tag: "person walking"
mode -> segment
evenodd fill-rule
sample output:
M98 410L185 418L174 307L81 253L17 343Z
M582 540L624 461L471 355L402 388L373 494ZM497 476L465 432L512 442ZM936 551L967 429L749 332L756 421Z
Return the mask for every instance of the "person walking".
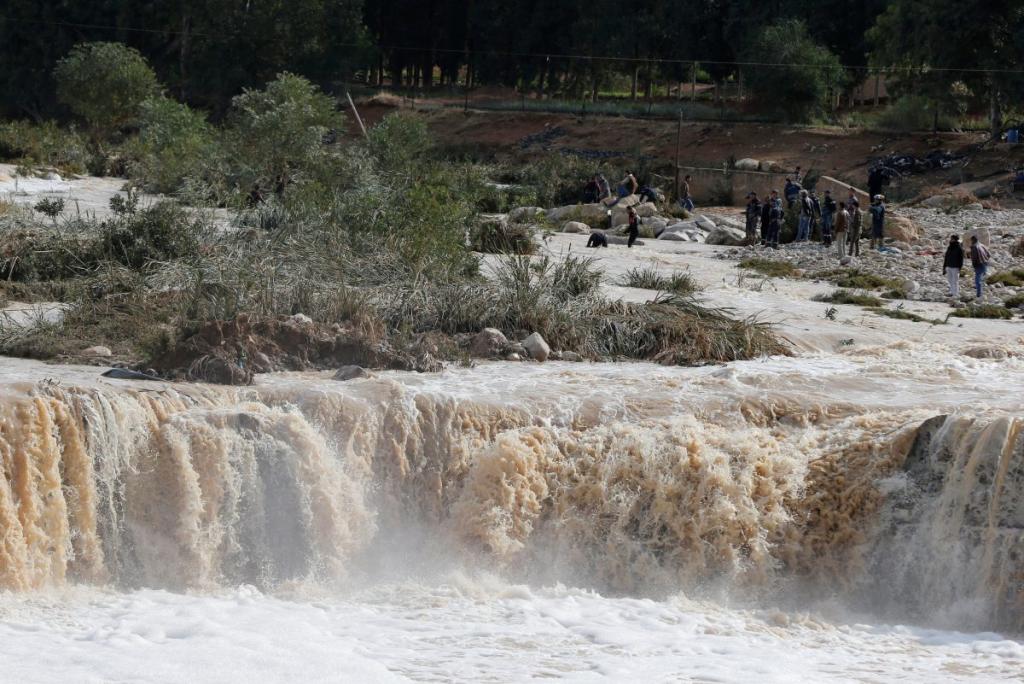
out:
M695 207L691 194L690 189L691 175L686 175L680 185L679 192L679 203L682 208L688 211L693 211Z
M777 192L772 190L769 201L771 206L770 211L769 228L766 245L774 249L778 249L779 240L784 213L781 200L778 196Z
M975 289L977 298L981 299L985 276L987 272L987 265L990 259L990 253L986 246L979 242L976 235L972 235L970 239L970 257L974 271Z
M844 203L840 202L836 211L834 224L835 240L839 260L842 261L846 256L846 244L849 221L849 215L846 210Z
M948 246L944 256L943 267L948 284L950 297L955 300L959 298L959 280L964 261L964 251L959 239L959 235L952 235Z
M848 202L849 221L848 222L848 235L849 245L848 254L851 256L860 257L859 246L861 238L862 220L862 213L859 209L859 206L854 197L853 203Z
M813 205L806 190L801 190L799 194L799 200L800 202L798 228L795 240L797 243L809 241L811 223L813 220Z
M628 228L627 232L628 236L627 247L631 248L639 236L639 218L634 208L631 206L627 208Z
M826 247L831 246L833 229L833 224L837 209L837 205L835 201L831 196L830 190L825 190L824 197L821 207L821 216L822 238Z
M883 246L885 213L884 197L880 194L874 196L869 210L872 218L871 233L871 249L879 249Z
M757 230L761 212L761 206L759 201L755 192L750 192L747 197L748 201L745 214L746 220L746 243L753 246L757 241Z

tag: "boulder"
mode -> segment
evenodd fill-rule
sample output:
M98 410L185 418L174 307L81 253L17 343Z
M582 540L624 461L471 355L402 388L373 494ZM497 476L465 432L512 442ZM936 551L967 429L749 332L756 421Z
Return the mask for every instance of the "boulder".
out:
M979 242L989 247L991 240L991 236L989 228L985 226L981 226L976 228L964 231L961 239L964 246L965 250L969 250L972 236L977 236Z
M737 170L750 171L755 171L759 170L760 166L759 160L748 158L742 158L744 159L737 160L734 165Z
M978 359L986 359L1001 360L1005 359L1010 355L1006 348L998 346L978 346L963 350L962 354L966 356Z
M110 357L114 355L108 347L100 345L85 348L80 354L84 357L96 358L105 357Z
M577 221L585 223L591 227L605 227L607 223L607 207L599 203L587 204L571 205L549 209L546 214L546 218L553 223L562 223L568 221Z
M680 231L671 231L673 232L665 231L658 238L658 240L687 242L691 241L690 237L686 232Z
M1017 238L1013 245L1010 249L1011 253L1014 257L1020 258L1024 257L1024 236L1022 236Z
M706 231L710 231L716 228L717 224L713 221L704 215L699 215L695 221L695 222L699 228Z
M642 221L640 228L640 233L641 237L652 238L656 238L665 231L667 225L664 220L656 219L649 219Z
M57 172L49 171L42 176L45 180L58 182L63 180L61 176Z
M469 349L471 356L483 358L496 358L508 348L508 340L504 334L499 330L495 328L484 328L478 333L473 338Z
M340 381L346 381L359 378L367 378L372 376L366 369L356 365L347 365L339 368L332 377L333 380Z
M768 172L780 173L785 171L784 167L776 161L762 160L759 166L761 171Z
M727 226L719 226L708 232L705 243L714 245L743 246L746 242L746 235L743 231Z
M951 202L951 198L946 195L934 195L921 201L920 204L925 207L932 208L942 208L946 206Z
M307 315L300 313L296 313L288 318L288 321L293 324L298 325L304 326L313 324L313 320Z
M840 264L844 266L849 265L854 262L852 261L855 259L851 256L845 256L840 259Z
M530 223L535 221L541 216L545 215L545 210L539 207L517 207L509 212L508 217L509 222L516 223Z
M562 232L567 233L588 233L591 227L585 223L577 221L569 221L564 224L562 228Z
M572 351L565 351L561 353L561 360L571 362L580 362L584 359L580 354Z
M885 217L884 236L899 242L912 243L918 240L921 236L923 232L917 224L907 217L895 215L889 215Z
M525 349L530 358L541 362L546 361L550 354L550 347L539 333L534 332L522 341L522 345Z

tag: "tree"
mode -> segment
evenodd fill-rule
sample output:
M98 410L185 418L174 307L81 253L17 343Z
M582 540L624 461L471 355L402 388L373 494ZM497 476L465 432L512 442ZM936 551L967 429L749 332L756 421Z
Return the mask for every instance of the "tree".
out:
M283 72L263 90L247 90L233 99L229 120L229 132L232 160L241 166L239 176L243 188L255 183L262 187L279 189L293 181L293 170L297 168L311 168L327 153L324 138L329 130L342 130L344 120L336 106L336 102L303 77Z
M1011 72L1024 60L1024 2L1017 0L972 1L951 3L940 0L893 0L868 33L872 61L877 65L898 65L901 69L893 76L903 90L931 98L938 105L949 104L963 84L976 103L989 106L992 134L999 135L1002 123L1002 103L1006 93L1020 89L1020 76Z
M831 89L839 86L844 78L842 67L837 57L826 48L816 43L810 36L804 23L798 20L785 20L762 29L743 56L746 61L757 64L748 67L750 93L767 108L779 111L792 121L805 121L821 113L827 102Z
M58 62L54 70L58 99L89 124L97 138L105 137L135 121L143 101L159 92L157 77L139 51L119 43L96 42L76 45L69 54Z

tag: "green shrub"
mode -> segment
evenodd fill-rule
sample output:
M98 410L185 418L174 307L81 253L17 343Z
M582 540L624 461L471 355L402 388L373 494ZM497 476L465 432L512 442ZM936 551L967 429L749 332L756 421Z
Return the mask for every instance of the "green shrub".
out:
M56 64L54 71L58 99L88 123L97 137L107 137L114 132L136 121L142 102L159 92L159 85L155 74L141 54L136 50L120 43L96 42L78 44Z
M815 301L825 302L835 304L848 304L867 307L880 307L882 304L882 300L871 295L861 294L841 289L833 292L827 295L821 295L814 297Z
M1004 306L986 304L984 305L970 305L955 309L951 315L955 317L964 318L1007 319L1011 319L1013 316L1012 312Z
M758 257L744 259L738 265L738 267L755 271L771 277L796 277L797 268L791 263L783 261L776 261Z
M879 307L871 307L869 310L876 314L894 319L905 320L909 320L915 322L925 322L934 325L938 325L945 324L945 321L938 319L927 319L916 314L906 311L901 308L891 309L887 309Z
M882 276L862 271L858 269L840 269L817 274L816 276L833 281L839 288L874 290L889 288L891 290L890 295L895 292L904 293L905 285L901 279Z
M281 190L304 172L309 173L329 158L330 148L323 142L328 130L342 130L344 119L336 106L336 102L303 77L283 72L262 90L247 90L233 99L228 119L228 156L233 166L240 187L244 193L257 185L265 191Z
M1024 269L1015 269L1008 271L1003 271L990 276L985 280L989 284L1001 284L1005 286L1017 287L1024 286Z
M531 226L524 224L512 224L502 221L483 221L478 224L472 234L472 243L474 251L493 254L516 254L525 255L534 254L537 250L537 244L534 238L534 230Z
M140 133L132 145L132 159L128 166L130 176L143 188L150 192L168 194L179 192L184 188L186 179L202 177L204 171L219 154L214 133L203 114L166 97L152 97L142 103L139 121Z
M1024 304L1024 294L1020 294L1012 296L1003 302L1004 306L1010 309L1018 308Z
M931 130L935 123L935 105L926 97L909 94L902 96L885 108L875 119L872 125L882 129L903 132L909 132L925 130ZM954 128L955 122L952 117L940 114L938 121L939 128L945 129Z
M20 121L0 123L0 158L27 167L52 167L66 175L86 173L92 163L92 156L84 139L73 127L59 128L55 122L45 122L38 124Z
M638 266L627 271L620 282L622 286L668 292L680 295L692 294L700 289L689 273L675 271L667 276L663 274L654 266Z

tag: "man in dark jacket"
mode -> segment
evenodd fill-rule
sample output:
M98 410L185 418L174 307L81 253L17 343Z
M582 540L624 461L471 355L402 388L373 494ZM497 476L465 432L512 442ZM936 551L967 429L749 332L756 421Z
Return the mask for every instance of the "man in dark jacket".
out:
M987 272L987 264L990 259L990 254L987 248L983 244L979 242L976 235L972 235L970 240L971 244L970 249L970 257L974 271L976 296L981 298L985 276Z
M830 246L832 242L833 228L834 220L837 209L836 201L832 198L830 190L825 190L824 197L821 207L822 235L823 241L826 246Z
M795 242L805 242L809 240L812 222L813 222L813 205L806 190L801 190L799 194L799 216L798 227Z
M950 297L957 300L959 296L959 280L964 261L964 251L957 235L952 235L948 246L944 256L943 267L948 283Z
M746 244L753 245L757 240L757 232L758 224L761 214L761 205L755 192L752 192L747 195L748 201L745 214L746 220Z
M784 213L781 200L778 196L777 192L772 190L769 201L770 206L769 221L769 229L766 241L767 246L778 249L779 240Z
M849 255L859 257L859 246L861 238L862 222L862 213L859 209L859 206L855 198L847 203L847 208L850 216L848 232L849 249L848 251Z
M628 238L627 247L631 248L639 236L639 218L636 212L631 205L627 210L627 218L628 222L627 231Z
M799 184L793 182L792 178L786 178L783 194L788 207L792 207L797 200L801 189Z
M883 244L884 234L885 207L883 195L874 195L869 209L872 217L871 236L871 249L881 248Z
M760 227L761 235L761 245L764 246L767 244L767 238L770 226L772 203L772 198L777 198L777 193L772 191L769 198L761 205Z

